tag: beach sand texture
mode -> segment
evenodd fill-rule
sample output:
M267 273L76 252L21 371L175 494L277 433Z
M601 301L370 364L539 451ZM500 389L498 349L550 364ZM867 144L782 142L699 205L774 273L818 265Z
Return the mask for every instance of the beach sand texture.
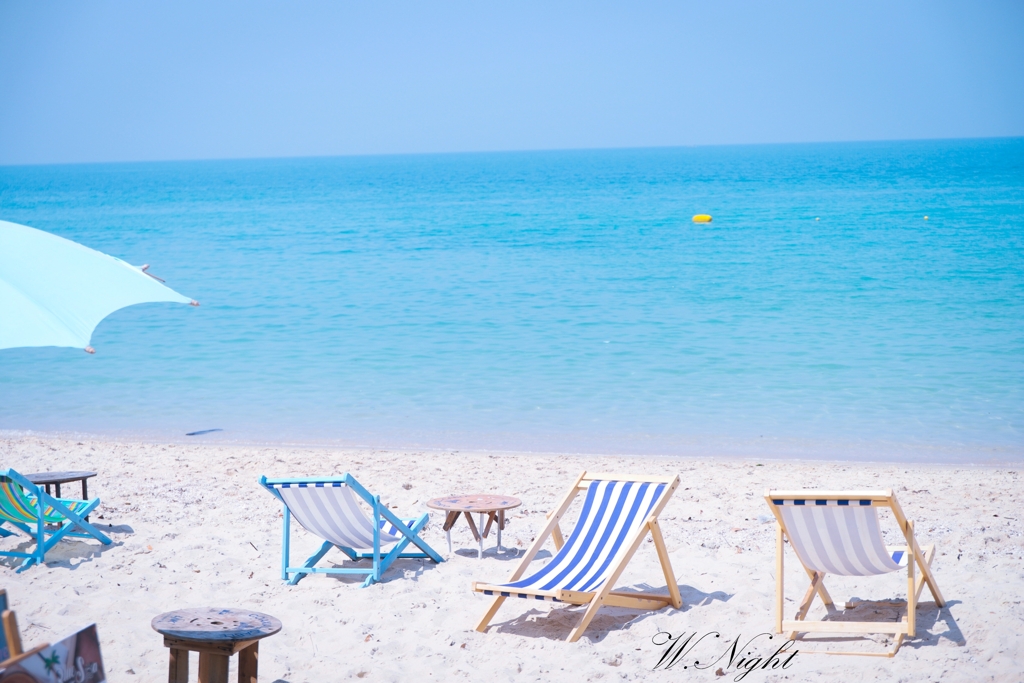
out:
M651 642L657 633L719 632L724 640L772 631L775 529L762 495L765 488L894 489L921 542L938 544L933 568L949 608L937 611L926 588L918 614L918 637L905 643L895 659L798 654L786 671L752 671L744 681L1024 681L1024 543L1019 473L1012 467L936 466L673 458L327 449L85 441L30 436L0 440L1 463L22 472L85 468L99 472L88 488L104 502L93 517L115 542L110 546L76 540L61 542L44 565L15 575L11 558L0 561L0 571L28 647L96 621L110 681L166 681L167 652L149 622L158 613L186 607L215 606L250 608L276 616L285 624L282 632L260 643L260 680L293 683L361 679L385 681L478 680L483 681L734 680L738 672L716 677L713 669L652 671L664 649ZM471 593L471 581L503 582L518 562L514 552L497 556L492 535L483 561L476 559L476 545L463 521L453 531L454 554L440 566L417 560L399 561L378 585L361 590L358 579L311 576L291 588L280 580L280 504L256 484L257 477L352 474L403 517L427 511L426 500L446 494L488 492L519 496L524 506L512 512L503 543L522 555L549 511L580 471L681 474L682 483L660 519L685 606L652 613L604 608L578 643L563 642L583 610L518 599L507 599L486 634L473 631L491 599ZM905 573L867 579L832 577L827 584L837 603L854 596L877 601L905 599ZM652 543L644 542L618 585L664 591L665 584ZM791 616L808 582L794 555L786 553L787 613ZM293 564L307 557L320 542L296 526L293 535ZM423 537L447 557L441 514L434 511ZM888 645L880 638L843 647L880 652ZM0 540L0 550L28 547L24 535ZM883 618L899 619L899 609L867 604ZM343 563L335 550L323 562ZM895 545L897 530L890 523L888 540ZM819 602L809 618L825 613ZM63 495L78 495L72 483Z

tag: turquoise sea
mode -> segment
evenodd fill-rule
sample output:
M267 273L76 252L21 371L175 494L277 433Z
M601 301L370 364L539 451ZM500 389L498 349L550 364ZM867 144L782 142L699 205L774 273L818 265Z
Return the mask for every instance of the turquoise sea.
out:
M202 307L160 304L123 309L101 324L93 338L96 355L55 348L0 350L0 430L80 433L187 441L320 443L397 447L985 462L1024 460L1024 139L974 140L7 167L0 167L0 218L57 233L149 269ZM696 212L715 216L709 225L690 222ZM216 428L224 431L188 438L185 433Z

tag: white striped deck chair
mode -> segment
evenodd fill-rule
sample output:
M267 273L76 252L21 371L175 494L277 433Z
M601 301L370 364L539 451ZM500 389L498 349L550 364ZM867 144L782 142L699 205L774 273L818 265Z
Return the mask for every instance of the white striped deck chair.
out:
M776 558L776 633L790 632L792 639L801 633L887 634L895 640L893 650L883 653L855 652L829 652L829 654L862 654L893 657L906 637L914 637L916 633L915 612L923 587L927 584L939 608L946 606L930 568L936 549L932 544L922 549L915 539L913 522L907 520L891 489L886 491L850 492L815 491L766 491L765 498L777 521ZM831 612L834 604L824 585L824 575L869 576L885 574L906 568L908 579L907 615L899 622L805 621L806 617L816 594ZM784 620L784 540L789 542L808 575L811 582L793 620ZM877 511L879 507L891 510L906 540L906 546L887 547L882 537Z
M292 586L308 573L367 575L363 588L377 581L396 559L419 558L442 562L442 558L418 535L430 518L426 512L418 518L400 519L356 481L351 475L346 473L340 477L324 478L277 479L260 478L259 483L283 503L282 578ZM290 566L290 521L293 516L302 527L324 541L320 548L300 566ZM327 568L314 566L332 547L336 547L352 560L371 559L373 566L366 568ZM423 552L402 552L410 542ZM372 518L366 514L360 499L371 508ZM385 554L384 546L392 546Z
M679 482L679 477L656 477L641 475L590 474L583 472L553 512L549 514L547 523L507 582L503 584L473 583L474 591L496 597L476 629L483 632L505 599L509 597L543 600L588 606L579 624L572 631L567 640L572 643L579 639L601 606L657 610L670 605L678 609L683 605L657 519ZM670 595L611 590L648 531L652 535ZM563 539L558 523L577 494L582 492L585 496L580 515L568 539ZM549 536L553 539L557 554L543 567L524 578L531 563Z

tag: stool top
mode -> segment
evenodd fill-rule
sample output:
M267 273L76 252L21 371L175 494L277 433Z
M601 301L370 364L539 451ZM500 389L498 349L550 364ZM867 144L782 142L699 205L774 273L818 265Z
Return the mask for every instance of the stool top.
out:
M438 498L428 501L427 506L431 508L449 511L485 512L509 509L521 505L521 500L515 497L483 494L472 494L470 495L461 495Z
M177 610L158 615L151 622L152 628L163 635L185 640L225 642L260 639L274 634L281 630L283 624L275 617L259 612L239 609L206 607Z

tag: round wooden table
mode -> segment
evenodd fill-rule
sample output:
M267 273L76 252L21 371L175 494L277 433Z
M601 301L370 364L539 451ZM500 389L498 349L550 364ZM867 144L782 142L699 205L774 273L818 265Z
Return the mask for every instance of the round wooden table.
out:
M169 683L188 683L188 651L199 652L199 683L227 683L229 660L232 655L239 653L238 683L257 683L258 641L281 631L282 623L274 617L260 612L226 608L192 608L163 613L152 619L151 627L164 636L164 645L170 649Z
M464 515L475 538L479 543L479 559L483 558L483 539L487 537L493 523L497 521L497 549L501 550L501 532L506 523L504 511L521 505L521 500L516 497L484 494L472 494L437 498L427 502L427 507L447 511L447 516L443 527L447 536L449 555L452 551L450 530L460 516ZM479 513L480 525L482 533L478 529L472 517L473 512ZM484 514L488 515L486 526L484 526Z

